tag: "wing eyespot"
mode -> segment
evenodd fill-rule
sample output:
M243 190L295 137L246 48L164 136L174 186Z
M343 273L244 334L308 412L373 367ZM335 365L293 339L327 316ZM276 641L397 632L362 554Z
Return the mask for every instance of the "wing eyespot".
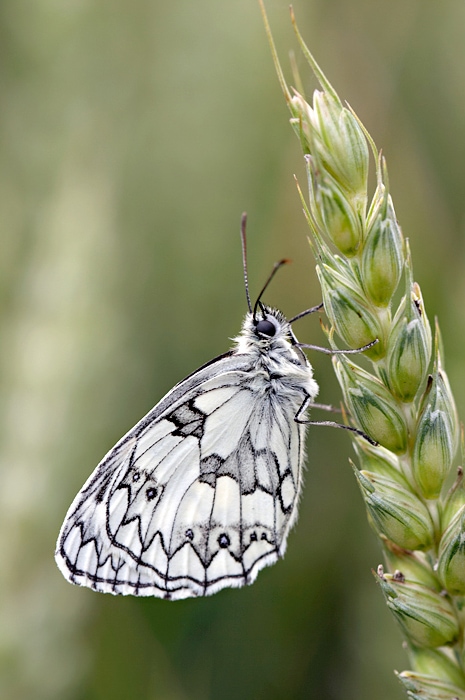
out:
M190 528L185 531L185 536L188 540L192 541L194 538L194 534L192 530Z
M220 547L221 548L225 548L229 547L230 543L230 539L228 535L225 533L221 533L218 538L218 543Z
M154 487L149 487L146 492L146 497L148 501L150 501L157 497L158 491L158 489Z

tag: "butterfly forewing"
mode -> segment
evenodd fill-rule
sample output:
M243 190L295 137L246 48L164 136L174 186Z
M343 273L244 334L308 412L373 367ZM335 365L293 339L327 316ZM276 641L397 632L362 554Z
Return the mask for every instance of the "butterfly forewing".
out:
M288 326L280 313L266 307L266 313L280 320L279 333L269 340L258 336L254 328L255 321L249 313L235 350L208 364L176 386L102 460L69 509L58 540L56 558L61 571L71 582L114 594L152 595L174 599L210 594L228 586L240 586L252 582L261 568L275 562L285 551L287 535L296 517L302 478L304 427L293 419L304 401L315 397L317 390L309 363L291 344Z

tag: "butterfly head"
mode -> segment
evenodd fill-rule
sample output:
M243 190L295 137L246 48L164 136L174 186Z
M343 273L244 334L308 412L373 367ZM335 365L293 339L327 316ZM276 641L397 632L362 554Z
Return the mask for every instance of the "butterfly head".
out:
M262 304L258 310L247 316L251 316L251 329L255 336L256 340L270 343L275 339L279 339L285 336L290 341L290 326L283 314L277 310Z
M260 307L254 312L249 312L245 318L241 333L236 339L239 352L249 352L253 350L257 350L263 352L267 352L277 349L289 349L290 345L294 345L296 340L289 323L285 317L279 310L260 304Z

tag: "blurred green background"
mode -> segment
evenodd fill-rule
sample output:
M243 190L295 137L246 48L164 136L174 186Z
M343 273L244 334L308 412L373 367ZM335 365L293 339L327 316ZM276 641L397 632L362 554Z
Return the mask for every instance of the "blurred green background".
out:
M391 670L408 667L400 637L369 572L381 559L348 465L351 441L342 431L310 430L306 484L298 525L291 535L286 560L261 573L252 588L224 591L210 599L176 602L114 598L68 585L55 567L53 553L57 533L72 498L108 448L179 379L228 347L246 312L238 234L241 211L249 212L249 260L252 295L257 292L275 260L286 255L295 261L279 274L265 298L290 316L320 300L293 173L304 181L300 151L278 86L256 1L116 0L3 0L0 6L0 184L2 240L0 271L2 386L0 525L1 568L0 697L10 699L59 700L178 700L255 699L392 700L404 697ZM440 315L449 373L462 417L464 413L465 269L464 230L465 152L465 6L462 0L391 0L295 0L295 10L303 36L342 97L352 105L386 155L398 218L411 242L416 279L421 283L430 317ZM268 0L267 9L284 65L294 42L286 0ZM323 402L340 401L329 358L311 354ZM325 344L317 318L307 318L295 326L301 341ZM298 56L310 94L315 84Z

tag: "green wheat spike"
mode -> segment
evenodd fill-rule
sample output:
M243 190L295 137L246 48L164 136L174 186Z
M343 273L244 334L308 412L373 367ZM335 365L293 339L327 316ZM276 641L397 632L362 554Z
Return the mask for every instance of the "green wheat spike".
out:
M376 448L357 436L353 437L358 463L354 469L370 522L384 551L385 565L378 566L375 577L389 607L404 634L412 670L397 674L409 698L428 700L465 700L464 598L465 594L465 498L461 468L452 490L445 494L445 484L454 465L459 436L459 425L454 400L443 365L443 352L437 323L434 343L419 284L414 280L410 249L398 225L389 188L386 164L357 115L345 106L304 43L291 8L291 18L301 49L321 88L315 91L311 105L300 92L290 89L285 81L262 1L259 0L276 70L291 116L291 124L300 140L307 167L309 195L305 208L325 309L335 341L342 347L357 348L378 337L379 342L365 354L370 363L369 370L338 354L333 361L350 422L380 444ZM374 154L377 182L373 195L367 191L370 152ZM398 289L404 290L401 302L396 302Z

